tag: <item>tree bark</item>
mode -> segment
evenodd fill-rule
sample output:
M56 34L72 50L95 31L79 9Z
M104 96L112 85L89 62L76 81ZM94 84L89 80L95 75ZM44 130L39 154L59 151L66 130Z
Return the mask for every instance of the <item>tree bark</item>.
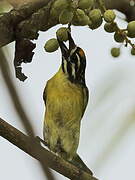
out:
M50 0L40 0L39 2L35 1L37 2L27 4L17 9L14 9L9 12L4 14L5 15L0 15L0 47L6 45L15 40L16 33L15 35L15 33L17 28L17 24L18 24L24 20L28 18L35 12L41 8L45 6L47 6L48 3L52 1Z

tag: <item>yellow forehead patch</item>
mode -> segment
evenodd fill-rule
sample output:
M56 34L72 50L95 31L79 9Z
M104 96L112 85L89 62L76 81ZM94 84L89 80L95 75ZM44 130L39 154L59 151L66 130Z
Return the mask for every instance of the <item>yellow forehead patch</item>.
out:
M83 50L81 49L79 49L79 55L82 57L86 56L85 55Z

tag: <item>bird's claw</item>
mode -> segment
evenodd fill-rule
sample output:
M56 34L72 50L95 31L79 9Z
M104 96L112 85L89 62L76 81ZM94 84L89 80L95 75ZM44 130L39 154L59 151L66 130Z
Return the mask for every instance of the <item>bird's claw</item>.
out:
M36 136L35 139L37 143L41 144L41 142L44 146L48 147L48 146L47 142L42 139L38 136Z

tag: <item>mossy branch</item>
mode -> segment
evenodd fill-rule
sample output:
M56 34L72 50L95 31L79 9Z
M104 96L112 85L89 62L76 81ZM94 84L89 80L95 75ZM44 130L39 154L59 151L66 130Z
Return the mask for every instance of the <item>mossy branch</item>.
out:
M44 163L49 167L63 175L70 179L75 180L97 180L96 178L85 172L79 169L73 165L68 162L57 156L53 153L47 150L40 145L36 140L36 139L31 138L9 124L2 119L0 117L0 136L6 139L13 144L31 156L39 161Z
M16 36L16 32L19 28L17 36L18 35L19 37L19 31L24 29L21 27L27 25L23 23L24 20L30 24L33 18L35 18L35 16L31 18L31 21L28 22L28 20L31 16L33 14L45 6L46 7L44 13L44 15L42 21L43 25L44 23L48 26L46 28L50 27L51 26L46 24L48 24L48 19L44 17L46 16L48 12L48 8L49 8L52 1L53 0L41 0L38 2L30 3L25 5L18 9L14 9L7 13L4 13L4 14L0 16L0 47L1 47L15 40ZM38 21L38 23L40 22L41 18L39 19L37 16ZM35 24L34 25L33 23L33 29L35 26ZM17 25L21 22L23 22L19 25ZM37 21L34 21L34 23L36 23ZM21 34L20 37L21 39ZM42 13L41 11L40 13ZM38 15L40 16L40 14Z

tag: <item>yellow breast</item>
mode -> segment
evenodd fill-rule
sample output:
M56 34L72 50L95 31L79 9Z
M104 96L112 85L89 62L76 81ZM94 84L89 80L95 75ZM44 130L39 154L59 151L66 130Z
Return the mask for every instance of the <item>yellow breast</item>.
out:
M62 114L66 116L68 114L69 122L71 118L72 122L74 119L78 118L79 121L82 115L82 110L84 105L83 96L83 90L81 86L71 83L63 72L61 68L60 68L59 72L52 78L47 82L47 106L51 106L51 104L54 104L55 108L56 111L60 111ZM65 116L66 120L68 119Z
M56 75L50 79L47 83L46 88L46 108L44 126L44 137L50 146L51 150L58 153L59 154L61 154L61 151L64 151L66 155L69 155L69 158L73 157L77 150L78 145L79 141L80 127L80 122L86 106L86 102L84 100L84 88L78 85L71 83L63 72L61 68L60 69Z

